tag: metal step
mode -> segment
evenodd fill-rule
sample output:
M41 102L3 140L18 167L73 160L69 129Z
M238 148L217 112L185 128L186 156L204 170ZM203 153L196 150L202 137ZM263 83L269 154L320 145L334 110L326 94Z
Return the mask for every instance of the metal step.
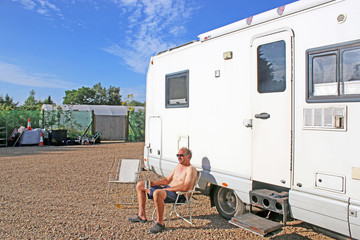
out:
M288 212L289 214L288 192L282 192L280 193L272 190L266 189L258 189L249 192L250 198L250 213L252 210L252 206L260 207L261 208L272 211L273 212L279 213L283 215L283 226L286 226L287 218Z
M228 222L232 224L250 231L257 234L264 236L267 234L282 228L282 224L263 218L251 213L247 213L242 215L234 217Z

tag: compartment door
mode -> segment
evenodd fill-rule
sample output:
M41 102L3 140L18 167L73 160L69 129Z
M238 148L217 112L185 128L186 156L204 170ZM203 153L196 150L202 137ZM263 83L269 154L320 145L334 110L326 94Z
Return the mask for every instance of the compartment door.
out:
M253 180L290 188L292 141L291 133L292 125L291 118L292 94L292 31L283 31L260 37L254 39L251 47L252 59L252 115L253 120L252 137Z

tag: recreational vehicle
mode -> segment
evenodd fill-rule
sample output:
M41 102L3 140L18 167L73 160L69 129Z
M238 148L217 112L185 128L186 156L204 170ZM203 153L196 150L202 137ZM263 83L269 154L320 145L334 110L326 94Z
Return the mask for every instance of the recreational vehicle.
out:
M282 214L284 225L289 216L355 239L360 239L360 151L360 54L360 0L301 0L199 35L199 39L159 53L151 58L147 76L146 99L146 136L144 152L145 167L162 175L168 175L177 163L176 153L182 146L192 149L192 164L202 173L199 187L208 195L220 214L231 222L240 224L246 206L255 206Z

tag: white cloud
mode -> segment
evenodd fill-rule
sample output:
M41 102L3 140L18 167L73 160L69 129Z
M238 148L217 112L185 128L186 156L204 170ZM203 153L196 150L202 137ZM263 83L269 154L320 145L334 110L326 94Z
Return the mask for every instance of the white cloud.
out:
M44 9L38 9L35 11L42 15L47 16L48 14L47 15L48 11Z
M120 33L122 35L120 39L109 43L103 50L121 58L123 63L136 72L145 73L151 56L156 53L170 48L185 42L183 36L186 31L186 24L194 13L196 9L194 1L188 0L111 0L107 3L117 6L120 10L120 14L121 26L125 26ZM54 16L64 19L59 3L53 0L11 0L19 3L26 9L33 11L47 18L52 21ZM71 30L74 25L85 28L86 23L82 20L74 21L70 24L62 23L63 27ZM85 2L97 9L101 6L94 0L82 0L80 2ZM69 0L64 4L75 4L78 2Z
M23 6L24 8L29 10L33 10L36 6L35 2L31 0L12 0L15 2L20 2Z
M60 80L55 76L47 74L37 73L31 73L27 72L23 69L17 65L0 62L0 81L14 84L24 86L36 87L49 88L57 88L64 89L68 88L72 84Z
M24 8L28 10L32 10L40 14L48 17L54 15L56 15L62 18L63 16L60 8L59 8L54 4L47 0L11 0L14 2L19 2Z
M126 37L117 43L113 43L103 49L105 51L123 59L124 63L133 70L140 73L145 73L151 56L155 53L183 43L181 36L186 30L185 25L196 9L193 4L184 0L113 0L113 3L119 6L127 20L127 28L125 29Z

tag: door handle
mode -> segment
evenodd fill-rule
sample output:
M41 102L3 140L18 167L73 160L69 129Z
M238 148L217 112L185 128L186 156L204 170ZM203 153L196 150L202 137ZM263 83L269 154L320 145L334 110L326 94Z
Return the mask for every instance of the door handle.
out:
M255 118L263 119L267 119L270 118L270 114L266 113L262 113L258 114L255 114Z

